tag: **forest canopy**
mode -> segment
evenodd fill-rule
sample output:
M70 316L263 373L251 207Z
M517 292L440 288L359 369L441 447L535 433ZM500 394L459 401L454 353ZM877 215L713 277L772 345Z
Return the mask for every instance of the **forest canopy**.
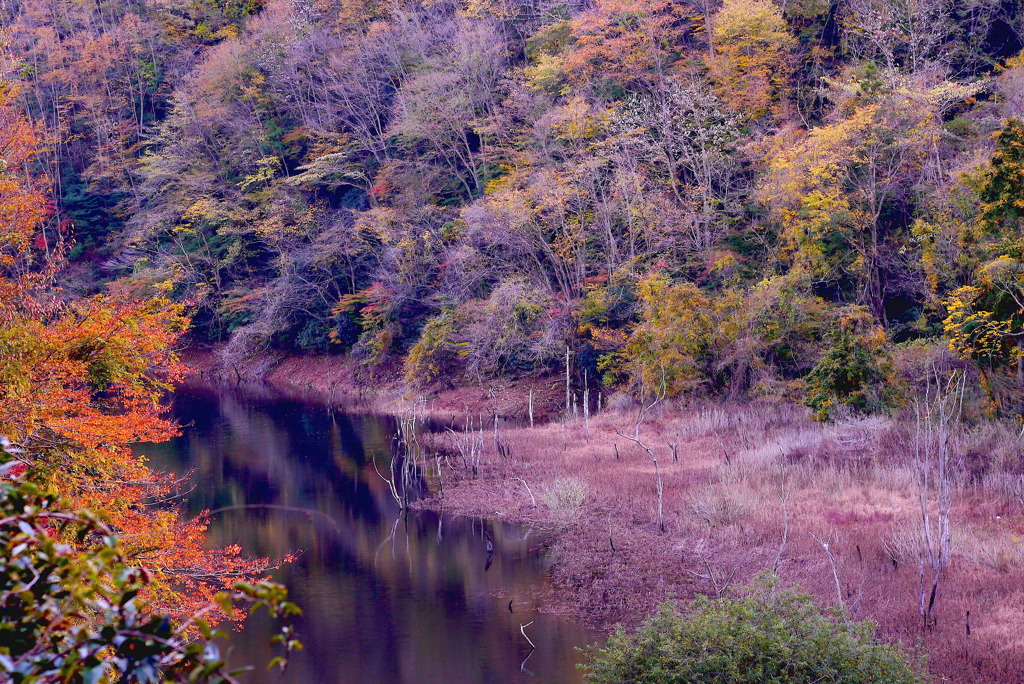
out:
M1024 211L1024 9L1005 0L837 0L833 2L598 0L588 3L541 2L305 0L87 3L22 0L0 9L15 107L42 132L35 168L55 203L42 222L44 241L65 233L68 250L60 280L68 293L150 291L192 316L191 342L216 344L230 362L270 349L350 355L373 373L401 373L411 387L543 374L560 368L568 347L578 382L643 393L780 396L805 401L823 418L844 411L888 410L899 397L872 395L867 386L898 382L907 345L926 357L946 348L978 368L992 411L1018 413L1024 406L1024 273L1019 232Z

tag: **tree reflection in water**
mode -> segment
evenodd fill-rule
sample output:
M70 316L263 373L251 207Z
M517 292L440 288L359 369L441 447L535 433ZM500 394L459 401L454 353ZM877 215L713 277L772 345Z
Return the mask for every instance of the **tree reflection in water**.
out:
M279 569L274 577L285 583L305 614L298 626L306 649L295 657L284 682L421 683L579 682L576 648L596 639L598 635L533 610L532 588L545 582L545 562L538 537L519 527L413 510L404 516L389 487L373 465L389 464L398 423L391 417L333 413L319 405L234 389L187 389L175 396L174 415L184 427L181 436L166 444L139 446L156 467L194 473L186 504L190 513L213 510L210 544L239 543L248 554L276 557L301 551L298 560ZM268 662L267 625L255 615L242 633L232 636L233 662ZM279 675L256 670L248 676L250 682L281 682Z

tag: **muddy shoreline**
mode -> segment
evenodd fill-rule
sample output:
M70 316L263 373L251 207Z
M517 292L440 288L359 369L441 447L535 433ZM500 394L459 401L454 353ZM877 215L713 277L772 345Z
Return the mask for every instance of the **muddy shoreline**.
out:
M564 378L549 376L525 379L514 382L498 381L481 384L414 390L405 385L399 372L386 369L371 375L359 362L339 356L288 356L272 353L261 354L235 366L227 366L218 359L216 348L188 348L180 356L192 372L185 379L186 384L266 385L284 395L345 407L350 410L399 414L414 410L438 420L451 421L470 416L498 416L504 419L528 422L531 410L535 421L540 423L559 417L564 403Z
M520 440L525 436L559 434L577 423L585 428L586 418L565 422L562 413L565 394L563 377L535 378L511 384L507 382L414 392L404 385L396 372L371 378L363 367L345 357L261 355L229 368L220 361L215 348L187 349L181 354L191 371L184 384L243 386L252 390L265 389L280 395L341 408L348 412L401 414L413 412L436 423L464 427L467 422L486 425L477 475L472 475L454 466L442 473L443 486L427 498L412 503L413 507L478 518L485 518L534 527L547 535L544 544L552 560L551 586L536 588L542 609L592 629L608 631L618 624L636 625L660 601L670 596L663 589L685 577L635 583L628 578L630 568L650 561L643 557L661 545L653 545L644 533L594 541L585 532L588 526L574 505L574 493L553 491L567 482L556 474L552 483L533 472L525 479L512 463L525 463L524 454L497 448L492 418L501 417L497 440ZM446 434L436 433L427 437L428 447L446 453L451 463L458 462L457 449ZM588 584L598 575L608 575L595 599ZM535 427L529 429L531 406ZM602 569L610 561L614 570Z

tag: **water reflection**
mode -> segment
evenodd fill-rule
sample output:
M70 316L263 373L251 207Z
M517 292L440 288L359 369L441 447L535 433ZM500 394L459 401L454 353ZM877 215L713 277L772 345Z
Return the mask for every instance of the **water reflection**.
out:
M156 467L194 472L187 507L193 513L206 509L216 511L210 533L211 545L241 544L247 554L275 557L301 550L300 559L275 573L305 612L298 626L305 650L294 657L285 682L412 683L578 682L576 647L595 640L595 634L533 611L530 588L545 581L540 540L528 529L415 511L405 519L373 464L386 468L396 428L393 418L333 413L317 405L238 391L190 389L177 394L174 415L185 427L181 436L169 443L141 447ZM268 662L267 625L254 616L244 632L234 638L233 662ZM281 682L277 674L258 671L248 676L251 682ZM525 631L538 648L532 654L519 626L534 621Z

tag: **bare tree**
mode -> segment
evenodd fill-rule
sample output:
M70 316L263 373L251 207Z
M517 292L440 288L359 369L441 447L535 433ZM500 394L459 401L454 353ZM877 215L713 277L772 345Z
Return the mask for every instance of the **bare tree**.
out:
M687 81L668 80L650 96L634 95L627 98L614 123L625 146L634 149L655 166L663 176L678 207L687 214L688 236L692 249L699 254L708 254L717 244L727 225L724 215L734 204L739 193L739 166L734 154L735 141L739 137L740 121L711 91L708 84L694 77Z
M921 517L923 545L920 561L919 609L923 624L927 626L935 624L935 605L941 579L945 568L949 566L951 533L950 514L952 504L954 479L953 448L953 436L962 413L963 396L966 384L966 374L958 369L945 378L938 368L933 367L923 397L914 403L915 418L914 451L918 495ZM931 582L926 582L926 572L931 572Z
M640 428L647 414L665 398L665 383L663 370L663 375L659 390L653 401L649 404L641 403L641 409L634 426L634 431L632 436L623 433L617 429L615 430L618 435L636 443L640 448L644 450L654 465L656 478L657 512L659 528L663 533L665 529L663 506L663 496L664 486L657 455L654 450L640 439Z
M929 61L940 58L940 50L947 41L952 30L950 19L941 0L851 0L846 18L847 42L853 53L862 59L871 59L877 62L892 76L903 69L915 73Z

